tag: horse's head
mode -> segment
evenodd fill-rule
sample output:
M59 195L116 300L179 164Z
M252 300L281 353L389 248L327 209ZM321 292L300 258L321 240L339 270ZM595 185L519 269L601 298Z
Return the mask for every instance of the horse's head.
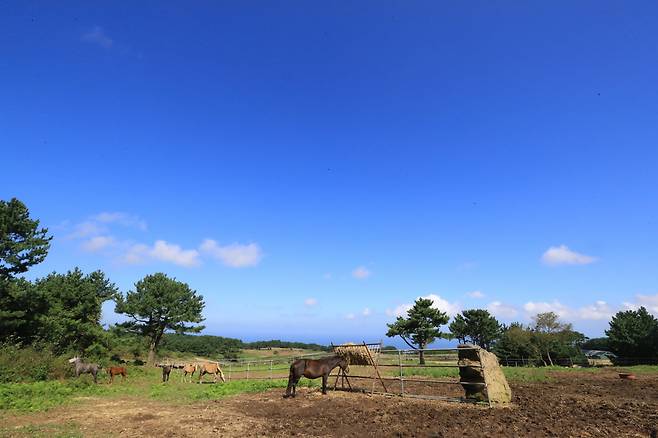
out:
M80 358L77 356L74 357L68 360L69 363L74 363L80 361Z
M338 364L345 374L349 373L349 360L345 357L341 357L339 362Z

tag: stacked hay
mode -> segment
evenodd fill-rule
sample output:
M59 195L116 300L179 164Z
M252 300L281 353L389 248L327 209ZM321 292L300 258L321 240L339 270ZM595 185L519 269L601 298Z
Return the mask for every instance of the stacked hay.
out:
M333 349L335 354L347 359L350 365L375 365L367 345L346 344L334 346Z
M488 401L494 403L511 403L511 390L495 355L483 349L466 344L468 345L460 345L458 351L460 371L460 380L465 391L467 399L471 399L481 401ZM486 382L486 387L481 384ZM479 384L468 384L470 383L481 383Z

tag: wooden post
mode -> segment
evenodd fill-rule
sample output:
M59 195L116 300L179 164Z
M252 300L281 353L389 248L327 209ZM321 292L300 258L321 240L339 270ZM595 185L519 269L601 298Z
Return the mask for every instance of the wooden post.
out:
M404 382L403 371L401 354L401 350L398 350L398 357L400 378L401 392L401 396L404 397Z
M363 344L366 348L366 350L370 359L370 360L374 367L377 375L384 389L384 392L388 392L388 391L380 374L379 371L377 364L373 358L367 345L364 341ZM374 391L374 381L373 383L373 393Z
M246 377L247 381L249 378L249 367L250 363L248 362L247 361Z

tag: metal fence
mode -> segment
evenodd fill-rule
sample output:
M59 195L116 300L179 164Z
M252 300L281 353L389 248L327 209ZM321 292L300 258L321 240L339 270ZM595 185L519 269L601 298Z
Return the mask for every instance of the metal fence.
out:
M417 398L463 401L464 391L461 385L486 386L484 382L460 382L457 348L409 350L379 350L374 354L375 366L365 365L350 365L350 373L344 376L338 367L331 373L328 386L334 389ZM295 360L301 358L315 358L329 355L332 353L318 353L305 355L257 360L219 361L228 380L249 379L288 379L290 365ZM420 364L421 351L424 358L424 364ZM458 350L468 350L468 347L463 347ZM471 363L469 367L478 367Z

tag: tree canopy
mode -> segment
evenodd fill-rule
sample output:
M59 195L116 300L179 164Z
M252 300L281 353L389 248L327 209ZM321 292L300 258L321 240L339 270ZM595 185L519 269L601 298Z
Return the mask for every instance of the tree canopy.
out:
M499 338L502 328L499 322L487 310L479 309L462 310L461 314L456 315L453 321L449 326L450 332L462 343L470 342L479 346L485 349L490 349L494 342Z
M30 219L29 212L24 203L14 197L9 201L0 200L0 281L7 280L17 274L24 273L32 266L42 262L47 256L52 236L48 236L48 229L39 227L39 221Z
M203 297L193 290L185 283L181 282L162 273L157 273L146 277L136 283L134 291L129 291L125 297L118 295L115 312L128 315L133 320L123 324L128 328L145 336L149 341L149 363L153 364L155 360L155 355L165 330L171 330L177 333L196 332L200 331L205 327L190 325L190 323L199 323L203 321L202 311L204 307Z
M437 338L446 337L439 328L443 325L448 323L449 319L448 315L440 310L432 307L433 303L432 299L419 298L415 302L411 309L408 310L406 318L399 316L394 323L388 324L389 329L387 333L388 337L400 336L411 348L420 350L420 363L425 364L423 350Z
M117 287L108 280L102 271L96 271L86 275L78 268L64 274L52 273L34 283L34 290L44 302L46 310L41 318L39 331L42 339L49 341L54 347L55 352L63 352L69 350L77 353L100 354L99 350L107 350L107 345L103 329L100 323L103 302L116 298L118 291Z
M610 349L619 356L637 358L653 358L658 356L658 320L647 312L646 308L642 307L636 310L621 311L614 315L609 324L609 328L606 332Z

